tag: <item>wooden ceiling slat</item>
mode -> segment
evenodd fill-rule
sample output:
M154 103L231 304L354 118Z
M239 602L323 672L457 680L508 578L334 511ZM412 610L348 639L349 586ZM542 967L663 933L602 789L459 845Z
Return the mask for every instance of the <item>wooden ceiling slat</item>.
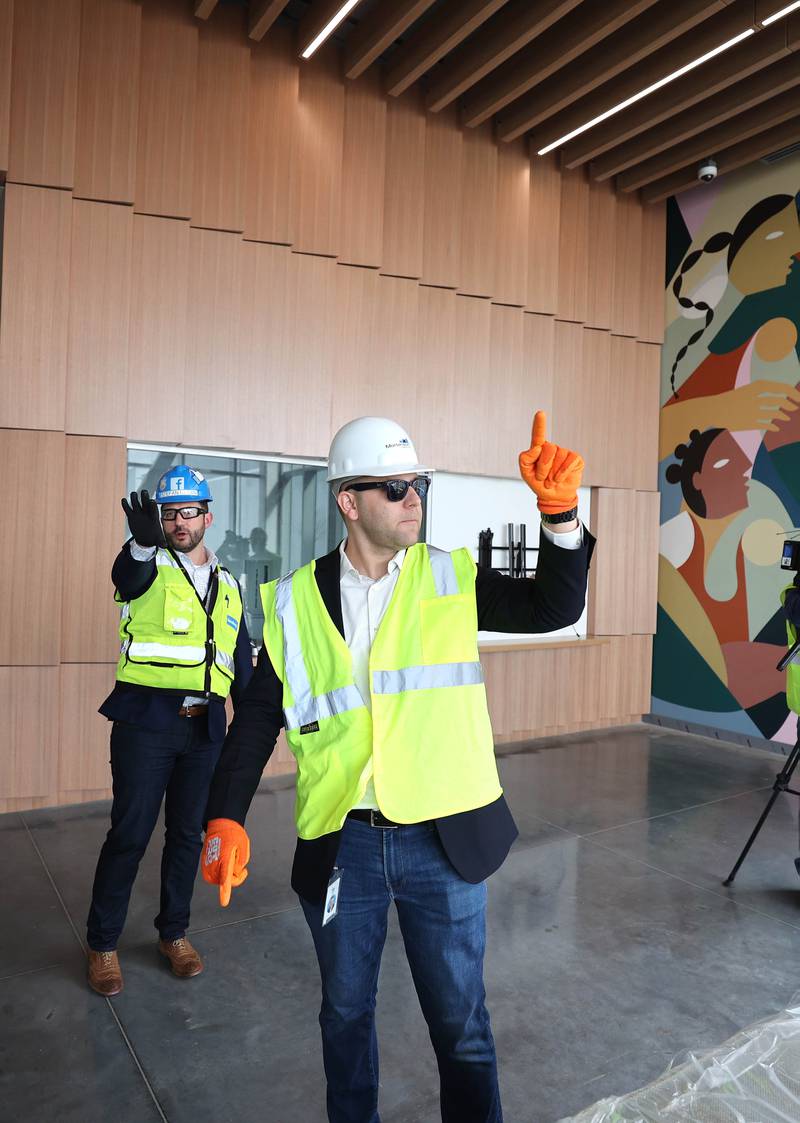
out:
M446 4L427 21L417 34L411 36L390 61L385 83L386 92L396 97L471 34L504 5L507 0L449 0Z
M195 18L207 20L217 6L218 0L196 0L195 5Z
M723 0L674 0L667 4L657 6L562 70L558 71L537 89L510 107L508 113L499 118L498 136L503 140L513 140L542 122L547 120L612 79L681 37L724 7ZM682 41L691 59L704 52L692 49L697 35L692 34ZM651 82L659 76L655 65L648 67ZM593 117L593 104L581 120ZM749 5L751 24L753 8ZM647 85L647 80L635 88Z
M591 178L602 180L623 172L701 133L800 85L800 64L796 56L790 56L778 63L704 101L700 104L650 129L643 134L605 154L603 158L590 165ZM797 104L800 109L800 99L795 93Z
M576 138L561 149L562 165L572 168L596 158L676 114L740 82L789 54L784 26L775 26L753 36L684 77L680 82L672 83ZM597 160L597 167L601 168L602 160Z
M550 0L514 0L499 12L483 30L477 41L469 41L440 68L428 93L427 106L429 110L439 111L506 61L576 7L582 0L560 0L556 4ZM589 0L589 4L607 6L606 0ZM655 0L644 0L646 4Z
M475 127L527 92L653 5L656 0L586 0L574 19L565 19L539 36L527 49L521 50L501 67L502 55L494 65L499 68L465 99L462 110L462 121L466 126ZM440 98L439 88L448 89L444 80L433 87L428 105L434 110ZM479 47L472 49L472 55L477 61ZM448 86L454 86L455 73ZM482 78L483 71L476 75ZM461 85L457 92L466 87Z
M626 192L632 191L669 174L692 162L717 153L758 133L792 119L800 112L800 101L796 89L790 89L773 99L701 133L620 174L616 181L617 189Z
M725 174L790 145L800 142L800 115L790 120L757 134L723 151L717 151L716 156L721 172ZM658 202L673 194L697 185L696 166L694 162L685 167L644 187L641 192L642 200L648 203Z
M261 41L266 33L278 17L286 4L287 0L251 0L249 14L248 34L250 39L257 41Z
M362 73L433 4L435 0L382 0L357 26L349 35L346 45L344 72L348 78L354 79Z
M585 98L545 122L532 133L531 142L537 151L649 86L655 81L668 75L752 26L753 3L742 0L697 26L690 33L670 43L655 54L642 60ZM558 74L551 81L557 83Z

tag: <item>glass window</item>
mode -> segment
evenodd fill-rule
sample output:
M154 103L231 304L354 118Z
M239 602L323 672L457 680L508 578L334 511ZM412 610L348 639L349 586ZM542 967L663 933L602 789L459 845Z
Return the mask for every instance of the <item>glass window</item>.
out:
M131 445L128 449L127 492L147 489L153 496L161 476L170 468L185 463L204 472L214 498L210 508L214 518L204 540L242 585L248 629L255 647L262 643L263 621L258 586L331 551L343 537L343 525L326 480L325 465L262 458L254 459L181 449Z

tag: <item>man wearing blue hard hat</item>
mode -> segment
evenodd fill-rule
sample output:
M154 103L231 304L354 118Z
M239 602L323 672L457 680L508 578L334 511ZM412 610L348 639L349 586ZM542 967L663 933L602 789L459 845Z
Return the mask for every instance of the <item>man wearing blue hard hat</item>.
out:
M208 790L226 731L225 700L230 692L235 705L252 673L252 657L239 584L203 541L212 520L210 486L200 471L178 465L161 477L153 500L146 490L122 500L131 534L112 567L112 579L120 606L120 651L115 688L98 711L112 721L111 754L113 789L111 825L98 860L87 927L89 986L106 997L121 992L123 981L116 950L139 865L165 800L165 840L162 857L160 910L155 919L160 949L177 977L190 978L204 969L201 957L186 938L194 881L202 843L201 831Z

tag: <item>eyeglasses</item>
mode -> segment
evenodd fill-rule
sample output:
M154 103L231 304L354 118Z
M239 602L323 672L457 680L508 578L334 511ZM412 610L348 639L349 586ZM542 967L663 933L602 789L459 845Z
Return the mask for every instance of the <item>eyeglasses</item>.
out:
M411 481L396 479L372 482L348 484L343 490L364 491L376 489L384 489L389 502L399 502L406 497L409 488L413 488L420 499L424 500L428 492L431 482L429 477L420 476Z
M195 506L190 506L182 508L162 510L161 515L162 522L166 523L175 521L179 514L183 520L191 520L206 512L203 508Z

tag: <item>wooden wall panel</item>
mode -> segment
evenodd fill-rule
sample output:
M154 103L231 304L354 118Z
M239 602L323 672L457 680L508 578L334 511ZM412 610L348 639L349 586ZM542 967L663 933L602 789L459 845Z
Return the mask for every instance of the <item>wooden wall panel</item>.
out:
M483 407L479 414L482 439L478 446L477 462L481 473L498 476L515 477L518 473L517 459L520 450L528 445L529 422L532 417L530 395L527 385L525 354L525 315L521 309L493 304L491 308L490 361L489 377L484 387L491 386L492 392L485 395Z
M527 306L530 311L538 313L555 314L558 308L560 227L561 221L561 178L555 158L551 156L540 157L531 153L530 184L528 272L527 297Z
M616 249L616 197L612 180L600 182L591 179L589 186L589 226L590 238L586 260L587 280L587 326L602 329L610 329L612 325L612 282Z
M554 328L553 368L554 372L552 410L548 420L548 431L553 441L581 453L586 463L584 484L594 483L593 474L597 469L591 447L588 443L591 439L591 414L589 409L576 409L575 402L584 402L588 379L583 379L582 375L586 365L584 355L584 331L580 325L556 320ZM576 377L581 379L579 387L575 387Z
M588 277L587 264L590 253L589 230L589 189L584 168L572 170L562 170L561 178L560 233L558 255L558 299L556 315L559 319L584 323L588 315Z
M496 392L495 378L501 376L492 369L492 307L487 299L459 295L455 303L455 361L454 396L450 409L459 411L459 438L450 442L447 467L455 471L474 474L491 471L483 462L483 448L492 438L491 431L487 432L487 420L485 413L488 397L486 388L492 386L492 393Z
M14 5L9 166L9 179L17 182L58 187L72 187L74 170L77 84L80 30L81 0L39 0L35 3L21 0Z
M403 95L388 99L386 129L386 161L382 273L403 277L418 278L422 276L425 185L425 145L426 119L421 88L417 85Z
M260 43L251 45L249 96L249 134L246 164L244 238L290 245L294 239L292 223L292 197L295 169L295 150L299 89L299 65L293 49L294 34L291 28L280 25L271 29Z
M331 438L330 422L333 392L333 374L338 326L337 321L338 301L336 263L329 258L307 255L293 255L295 260L290 272L289 306L287 312L287 357L284 387L291 387L291 401L287 416L285 448L299 455L326 456Z
M659 541L660 525L660 497L657 491L637 491L635 495L635 507L631 513L637 528L637 543L632 594L633 606L632 630L636 633L654 634L656 630Z
M63 557L80 558L81 564L63 566L62 622L60 659L64 663L91 663L116 660L119 649L118 629L119 607L115 605L110 574L113 561L129 531L119 502L126 493L127 454L125 439L120 437L66 436L64 490L71 515L65 520Z
M525 349L525 386L527 401L526 418L529 413L531 422L536 410L542 409L546 412L552 423L555 376L554 362L555 332L555 320L549 316L526 313L524 317ZM527 447L524 442L519 448Z
M494 282L492 295L494 302L522 307L527 303L527 288L530 192L530 163L525 142L521 140L498 146L497 187L494 234Z
M130 203L134 201L139 92L140 61L141 4L134 0L83 0L80 59L78 81L74 195L83 198Z
M627 462L626 445L616 446L610 438L610 385L613 374L611 363L611 339L609 333L556 322L556 340L553 439L578 451L585 459L584 484L602 484L610 481L621 452Z
M663 343L665 326L666 216L666 202L642 207L642 235L640 255L641 268L640 279L641 304L638 336L640 340L659 344Z
M497 213L497 183L498 149L493 139L491 123L476 128L463 130L462 146L461 183L462 213L458 292L466 295L492 298L496 284L494 266L496 229L490 217Z
M187 222L134 214L127 424L127 437L132 440L183 442L187 397L184 392L187 348L187 303L189 284L189 226Z
M451 106L439 113L428 116L426 125L424 230L422 279L425 284L451 288L459 288L462 209L462 134L459 127L456 106Z
M632 430L634 437L632 453L636 467L634 477L638 488L651 491L657 490L659 417L660 401L660 379L661 347L656 344L635 342L629 349L635 374L635 382L633 390L633 409Z
M296 143L297 175L292 222L295 232L294 248L299 252L335 256L340 252L341 226L341 189L344 123L344 91L341 80L338 44L330 40L300 70Z
M230 448L236 444L239 413L248 407L236 393L227 392L226 388L236 386L239 374L238 351L243 332L241 326L240 277L242 241L234 234L213 230L191 229L189 236L189 286L184 412L184 439L187 443Z
M7 172L9 156L10 113L12 60L13 14L14 0L0 0L0 172Z
M69 310L65 426L67 432L74 433L125 436L127 421L128 356L132 251L133 211L125 206L74 200L72 206L72 247L69 292Z
M386 102L381 89L379 68L373 68L357 80L348 82L345 89L342 188L341 237L340 262L377 268L382 264L383 240L386 148Z
M64 430L69 281L72 204L69 193L8 183L6 190L3 259L2 305L0 312L0 425L5 426Z
M417 416L412 430L417 451L421 458L435 468L447 467L454 458L456 447L460 439L457 427L442 424L442 419L454 416L458 384L455 362L456 351L457 301L465 299L446 289L421 286L419 297L419 353L417 361Z
M588 631L594 635L627 635L632 632L634 623L632 590L636 568L642 561L639 549L639 530L635 518L635 490L595 488L592 492L591 532L603 542L603 549L598 551L590 570Z
M4 624L0 632L0 665L55 665L60 658L61 586L59 578L59 562L66 557L63 546L64 478L64 433L0 428L0 502L3 512L4 536L4 562L13 580L5 581L0 592L0 617ZM31 478L36 480L35 497L31 493ZM43 708L41 697L35 705ZM38 512L32 510L32 503L36 504Z
M641 297L642 207L635 194L617 196L616 209L616 247L612 284L612 331L619 335L635 337L639 329Z
M4 751L0 755L0 798L10 800L43 797L53 804L57 788L59 727L56 718L59 696L59 667L26 666L22 667L0 667L0 696L4 697L5 723Z
M79 802L87 798L97 798L95 792L111 789L110 751L109 744L111 723L97 712L98 707L114 687L115 675L115 663L63 664L60 669L60 708L59 719L60 742L58 754L58 789L64 802Z
M135 210L146 214L190 218L192 213L192 188L194 168L195 108L199 31L197 22L188 18L184 0L142 0L141 55L141 77L137 149Z
M194 167L191 220L193 226L230 231L243 231L245 223L245 170L248 129L249 46L246 36L246 9L232 5L219 8L213 19L200 22L195 112Z

